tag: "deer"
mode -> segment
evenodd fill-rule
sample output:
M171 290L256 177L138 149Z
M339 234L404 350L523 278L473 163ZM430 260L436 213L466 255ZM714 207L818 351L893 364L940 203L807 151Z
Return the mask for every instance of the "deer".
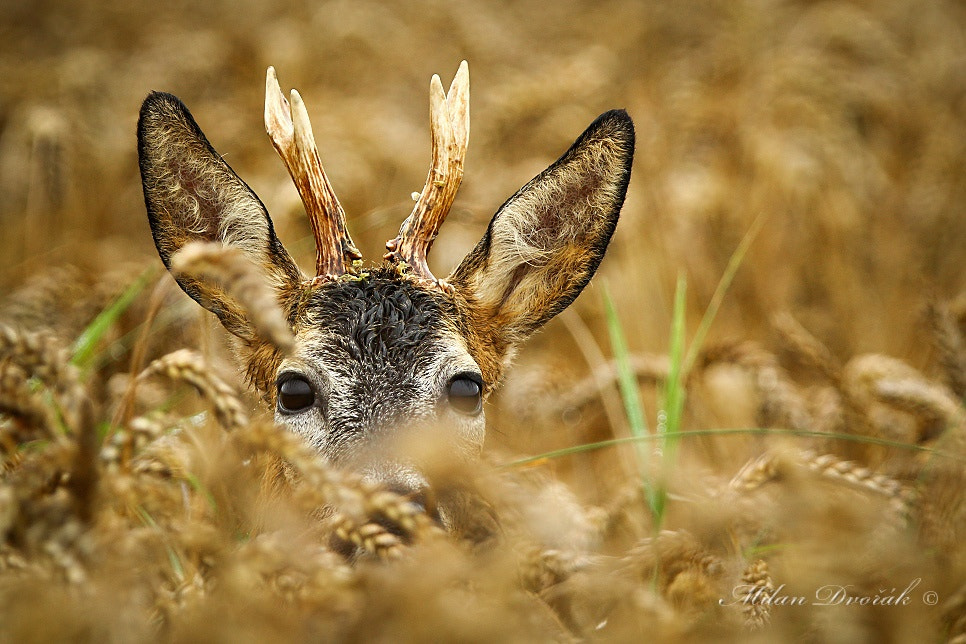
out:
M433 276L426 259L461 184L469 134L469 74L464 60L446 92L436 74L430 83L431 168L414 206L380 261L367 266L350 236L344 212L323 169L304 101L295 89L285 98L272 66L266 74L265 128L301 197L316 244L315 277L305 276L278 238L265 205L212 146L182 101L169 93L151 92L143 102L137 126L139 164L148 222L159 256L186 294L216 316L234 339L249 384L274 410L275 423L303 437L327 463L352 470L425 508L428 484L418 465L379 448L385 439L404 428L432 424L445 428L459 459L475 459L482 453L485 434L484 404L501 382L521 343L573 302L595 274L614 232L629 184L635 141L633 122L624 109L605 112L592 122L561 157L508 198L492 217L483 237L445 279ZM295 344L287 354L255 333L245 311L218 283L172 270L172 257L188 243L217 242L239 250L264 275L293 334ZM433 507L436 520L447 528L454 519L443 503Z

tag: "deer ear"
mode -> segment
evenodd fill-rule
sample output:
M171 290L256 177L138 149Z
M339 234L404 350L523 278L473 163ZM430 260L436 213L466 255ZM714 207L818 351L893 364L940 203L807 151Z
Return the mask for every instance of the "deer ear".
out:
M171 256L191 241L220 242L239 249L262 271L281 299L295 291L302 279L302 274L275 234L272 222L263 204L212 147L187 109L178 98L166 93L154 92L143 102L138 123L138 140L139 162L146 207L153 237L161 259L170 270ZM216 285L180 275L174 276L186 293L216 315L231 333L251 341L254 337L241 308Z
M485 235L447 280L467 302L470 315L478 328L488 329L489 340L494 346L508 348L524 339L565 308L577 297L596 271L615 228L629 182L634 146L634 131L631 119L622 109L605 113L595 120L560 159L532 180L506 202L493 217Z

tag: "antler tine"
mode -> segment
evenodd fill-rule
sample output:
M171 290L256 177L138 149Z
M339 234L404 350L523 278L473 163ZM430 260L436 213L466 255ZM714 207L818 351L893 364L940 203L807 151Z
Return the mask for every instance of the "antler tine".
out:
M433 276L427 265L426 258L442 223L449 212L461 182L469 134L469 79L467 62L462 61L448 92L444 93L440 78L434 74L430 87L430 108L432 139L432 164L424 187L410 216L404 221L396 238L387 242L385 259L408 265L415 276L446 288L445 284Z
M266 79L265 119L266 130L296 186L308 216L317 247L316 278L334 278L346 273L354 272L353 261L361 260L362 256L353 243L347 229L344 212L326 176L320 159L306 108L298 92L291 90L291 103L283 96L274 67L268 67Z

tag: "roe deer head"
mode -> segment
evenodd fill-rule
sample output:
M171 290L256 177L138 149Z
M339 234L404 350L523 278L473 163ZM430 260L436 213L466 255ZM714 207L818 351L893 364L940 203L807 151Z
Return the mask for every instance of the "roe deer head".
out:
M596 271L615 228L630 176L634 144L633 124L625 111L611 111L599 116L563 155L500 206L479 243L446 279L435 278L425 259L460 184L469 131L468 71L464 61L447 94L435 75L431 84L432 167L414 209L388 247L382 265L365 268L347 230L344 213L323 171L303 101L293 89L290 102L282 95L272 67L267 71L265 125L303 200L317 244L316 277L307 280L276 236L271 219L261 201L212 147L184 105L172 94L151 93L143 103L138 124L139 163L150 227L161 258L170 269L171 256L191 241L220 242L238 249L264 273L293 332L295 347L287 356L254 333L243 309L215 283L178 274L174 275L185 292L218 317L237 338L250 382L275 406L275 419L301 435L330 462L352 467L398 491L417 495L426 483L415 466L378 454L379 439L403 427L436 424L449 429L462 458L479 453L484 439L483 403L499 382L520 343L575 299Z

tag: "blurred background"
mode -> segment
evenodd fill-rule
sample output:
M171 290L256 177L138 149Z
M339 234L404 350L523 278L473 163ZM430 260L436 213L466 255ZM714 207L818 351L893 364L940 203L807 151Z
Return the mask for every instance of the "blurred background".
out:
M64 324L76 312L78 330L91 319L79 302L94 293L115 294L149 266L160 267L149 233L140 189L134 131L140 102L151 89L175 93L186 103L214 146L265 201L282 239L305 268L315 252L297 194L263 131L264 69L274 64L283 88L298 87L306 101L327 172L348 214L352 236L371 262L413 206L409 194L422 188L429 162L428 83L436 72L447 86L462 59L470 61L472 130L463 187L431 257L436 274L447 273L481 236L491 215L509 195L559 156L600 112L622 106L634 117L638 140L632 181L617 233L598 276L575 305L529 345L496 407L517 414L543 392L577 384L611 355L599 283L609 284L632 354L666 354L675 279L687 277L688 338L692 335L733 252L757 216L765 219L713 326L709 340L750 339L774 348L773 315L788 310L841 360L866 352L887 353L931 374L937 367L922 317L929 301L947 302L962 324L966 308L966 5L958 1L635 0L462 2L426 0L394 3L359 0L277 3L246 0L148 3L125 0L5 0L0 7L0 285L9 304L47 284L43 324ZM572 442L553 422L541 439L495 423L497 439L523 451ZM721 412L706 422L733 420L726 394Z

